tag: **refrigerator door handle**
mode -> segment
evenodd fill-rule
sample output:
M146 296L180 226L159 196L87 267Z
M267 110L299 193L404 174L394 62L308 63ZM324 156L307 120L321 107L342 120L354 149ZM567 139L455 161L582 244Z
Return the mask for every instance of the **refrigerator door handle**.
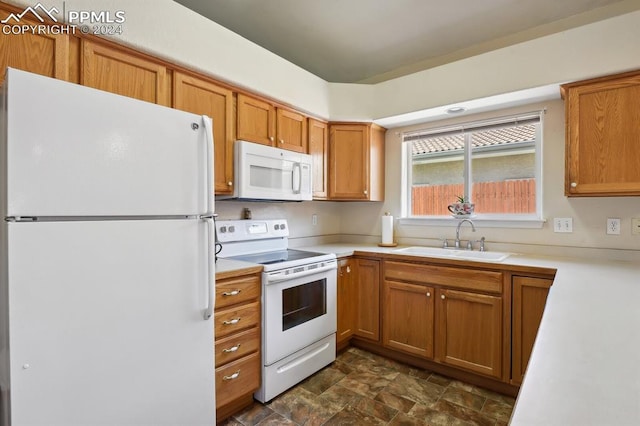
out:
M214 307L215 285L215 256L211 251L215 244L214 235L215 225L214 218L218 215L212 214L199 216L201 219L207 221L207 232L208 236L207 241L207 248L206 252L207 258L207 306L204 312L204 320L210 320L213 314Z
M206 177L207 181L205 187L207 192L206 197L206 214L212 214L214 211L214 200L213 177L213 160L214 150L213 129L212 120L208 116L204 115L202 117L207 144L207 159L206 164L207 168Z

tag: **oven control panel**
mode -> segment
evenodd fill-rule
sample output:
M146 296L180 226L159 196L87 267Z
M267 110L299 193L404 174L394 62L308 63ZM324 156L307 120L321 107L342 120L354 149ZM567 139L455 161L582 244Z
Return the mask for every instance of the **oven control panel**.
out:
M286 219L273 219L269 220L216 220L216 228L217 240L220 242L232 242L258 240L284 237L288 237L289 233L289 228Z

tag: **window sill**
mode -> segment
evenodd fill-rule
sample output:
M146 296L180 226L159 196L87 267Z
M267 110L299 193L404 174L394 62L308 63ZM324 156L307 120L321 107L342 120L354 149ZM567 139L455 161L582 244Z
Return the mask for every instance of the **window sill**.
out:
M479 215L474 217L470 218L475 224L480 224L484 227L489 228L512 228L535 229L541 229L547 220L531 216L513 217L509 217L494 215ZM460 220L453 217L439 216L423 216L421 217L413 217L399 218L399 223L403 225L445 226L456 226Z

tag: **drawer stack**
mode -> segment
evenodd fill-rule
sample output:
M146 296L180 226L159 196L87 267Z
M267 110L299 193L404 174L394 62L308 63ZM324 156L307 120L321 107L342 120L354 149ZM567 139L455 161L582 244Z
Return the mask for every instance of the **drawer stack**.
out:
M260 386L261 334L261 283L259 274L254 273L217 280L216 289L216 301L214 317L215 341L216 393L217 420L220 421L232 414L244 405L251 403L253 393Z

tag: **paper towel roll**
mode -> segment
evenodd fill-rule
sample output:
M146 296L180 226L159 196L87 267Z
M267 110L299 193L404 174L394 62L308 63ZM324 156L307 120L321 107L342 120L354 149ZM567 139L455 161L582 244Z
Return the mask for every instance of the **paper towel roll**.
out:
M382 218L382 244L393 244L393 217L387 212Z

